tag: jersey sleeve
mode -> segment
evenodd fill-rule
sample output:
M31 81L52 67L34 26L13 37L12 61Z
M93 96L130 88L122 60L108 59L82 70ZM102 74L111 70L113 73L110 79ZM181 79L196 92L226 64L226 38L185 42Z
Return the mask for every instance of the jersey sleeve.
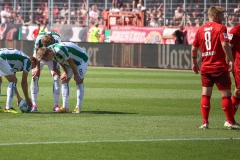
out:
M200 46L199 41L199 32L198 30L195 36L195 38L192 44L194 47L199 47Z
M31 62L29 58L24 59L24 60L23 64L24 62L23 67L23 71L27 72L27 73L31 70L32 64L31 66Z
M237 33L237 32L236 28L232 28L229 32L228 36L229 38L229 43L233 45L237 43L239 36Z
M227 30L226 26L222 25L222 28L220 30L220 41L223 42L228 42L229 41L228 37Z
M56 43L55 45L51 47L55 53L54 60L60 63L61 63L69 59L70 57L70 56L66 47L63 46Z

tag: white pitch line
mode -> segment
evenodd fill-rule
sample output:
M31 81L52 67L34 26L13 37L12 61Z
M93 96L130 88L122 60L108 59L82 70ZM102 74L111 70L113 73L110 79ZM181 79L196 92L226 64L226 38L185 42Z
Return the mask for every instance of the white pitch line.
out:
M147 139L129 140L95 140L71 141L62 141L42 142L25 142L7 143L0 143L0 146L8 146L25 145L39 145L44 144L42 145L53 144L66 144L83 143L111 143L128 142L152 142L169 141L211 141L228 140L240 140L240 138L181 138L179 139Z

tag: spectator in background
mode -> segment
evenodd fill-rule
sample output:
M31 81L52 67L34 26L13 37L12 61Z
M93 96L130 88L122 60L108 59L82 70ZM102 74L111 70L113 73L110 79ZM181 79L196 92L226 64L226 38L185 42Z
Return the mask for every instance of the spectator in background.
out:
M149 26L154 27L158 27L159 26L155 18L152 18L150 21L150 22Z
M174 13L174 16L175 20L182 20L184 14L182 9L178 6Z
M2 10L0 14L1 14L1 23L4 24L5 23L9 23L10 21L11 16L11 12L8 11L8 9L7 5L5 5L4 10Z
M238 18L237 16L233 15L229 15L228 18L228 23L230 27L234 27L235 25L239 23Z
M28 22L24 22L23 18L22 20L22 15L20 14L16 16L16 19L15 24L29 25L31 23Z
M43 16L43 12L41 8L37 8L36 13L34 19L35 23L38 24L39 24L43 23L44 17Z
M130 3L126 3L126 6L124 8L125 11L132 11L132 9L130 5Z
M54 18L58 17L58 16L60 12L58 6L59 5L55 5L54 9L53 10L53 14Z
M135 8L131 11L134 12L140 12L141 10L141 4L137 4L137 8Z
M60 11L60 15L63 19L65 17L67 12L65 7L63 7Z
M90 33L90 37L89 42L99 42L100 35L99 34L99 30L98 26L99 24L93 21L92 23L95 27L90 28L89 33Z
M16 6L16 15L22 15L22 9L20 4L18 3Z
M142 6L143 5L142 0L133 0L132 5L133 10L138 7L136 6L139 4Z
M123 5L123 0L112 0L112 8L121 8Z
M82 3L80 10L82 16L85 17L86 17L87 13L87 11L85 3Z
M234 14L235 12L238 16L240 12L240 4L238 4L237 8L234 9Z
M91 20L96 20L98 18L99 14L98 10L96 6L97 5L92 5L91 10L89 12L89 16Z
M183 44L184 42L184 35L185 37L184 26L182 25L180 25L178 30L174 31L174 33L172 34L175 39L175 44Z
M47 24L45 22L42 27L40 27L39 33L44 32L45 32L45 31Z

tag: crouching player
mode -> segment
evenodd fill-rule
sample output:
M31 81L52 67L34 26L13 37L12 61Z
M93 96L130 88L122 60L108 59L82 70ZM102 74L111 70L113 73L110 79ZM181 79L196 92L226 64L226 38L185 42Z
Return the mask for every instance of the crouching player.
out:
M22 70L22 76L21 85L24 96L26 100L27 105L32 108L32 102L30 98L29 99L28 88L28 83L27 79L29 71L33 68L36 67L37 62L36 58L32 57L28 57L25 53L16 49L12 49L2 48L0 50L0 76L5 76L6 78L9 82L7 89L7 94L6 107L4 112L7 113L18 113L12 106L13 95L14 91L18 99L18 103L21 99L16 87L17 82L17 78L15 74L17 72L21 72Z
M76 107L72 113L79 113L81 112L82 104L84 93L84 85L83 83L86 72L88 65L88 55L85 50L84 50L75 44L70 42L63 42L59 43L56 43L47 47L43 47L38 50L36 57L38 61L43 60L47 62L53 60L59 63L64 71L60 78L62 85L62 98L63 102L62 107L58 110L54 112L59 113L69 112L69 108L68 104L69 98L69 82L72 76L74 76L74 80L76 81L77 95L77 100Z
M32 73L31 88L31 94L33 105L31 112L33 112L37 111L37 103L39 88L38 83L40 76L40 72L43 68L44 65L47 65L52 75L53 79L53 92L54 104L53 111L55 111L59 109L59 104L58 106L60 94L60 78L59 80L60 74L60 68L59 64L53 64L57 62L52 61L52 60L47 62L43 60L42 60L38 62L37 67L33 69ZM61 38L57 33L53 32L43 32L39 33L36 39L34 46L34 55L32 56L36 57L36 53L38 49L44 46L46 47L52 44L61 42Z

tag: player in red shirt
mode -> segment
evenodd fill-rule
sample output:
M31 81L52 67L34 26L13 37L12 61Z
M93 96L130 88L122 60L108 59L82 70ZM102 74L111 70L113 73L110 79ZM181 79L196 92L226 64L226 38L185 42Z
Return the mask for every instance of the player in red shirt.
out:
M237 111L238 107L238 106L240 103L240 68L237 66L240 66L240 32L240 24L236 26L229 31L229 39L230 47L232 48L232 52L234 61L234 69L233 74L235 81L235 90L232 97L232 103L234 116ZM226 120L225 124L226 126L228 122Z
M231 95L231 81L229 72L233 70L233 57L231 53L231 49L228 42L227 28L221 23L224 19L224 14L225 10L218 6L211 6L208 11L208 16L209 22L199 28L198 32L196 34L195 39L192 45L193 71L197 74L199 73L199 67L197 61L198 48L200 48L202 60L201 65L202 96L200 104L202 119L202 125L198 128L203 129L207 129L209 124L208 118L211 106L210 101L214 84L217 86L222 96L222 108L225 113L228 124L228 129L240 129L240 125L235 121L232 108ZM226 62L226 55L229 60L229 63Z

